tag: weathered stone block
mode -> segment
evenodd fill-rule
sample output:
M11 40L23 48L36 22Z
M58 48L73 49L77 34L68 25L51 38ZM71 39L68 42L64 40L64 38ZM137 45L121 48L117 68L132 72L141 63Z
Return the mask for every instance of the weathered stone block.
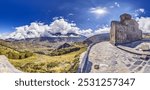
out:
M111 23L110 38L110 42L115 45L118 44L120 44L134 41L142 39L142 32L139 28L139 27L138 23L134 20L132 19L131 15L127 14L122 14L120 17L120 21L112 21Z

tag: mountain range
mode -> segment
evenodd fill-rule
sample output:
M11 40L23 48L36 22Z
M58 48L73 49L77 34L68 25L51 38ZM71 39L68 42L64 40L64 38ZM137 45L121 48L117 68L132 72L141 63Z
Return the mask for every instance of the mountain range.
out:
M31 32L27 31L26 33L17 33L19 32L15 33L17 32L11 34L6 38L4 39L6 40L13 41L17 41L32 42L40 42L44 41L53 42L81 42L85 40L86 38L85 36L74 33L60 34L62 33L54 33L48 32L48 31L43 33L39 32L37 33L30 31Z

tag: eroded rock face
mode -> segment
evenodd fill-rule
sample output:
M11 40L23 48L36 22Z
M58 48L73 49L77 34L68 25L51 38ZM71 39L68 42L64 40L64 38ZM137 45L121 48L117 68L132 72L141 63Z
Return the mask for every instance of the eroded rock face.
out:
M134 41L142 39L142 32L139 28L139 26L137 22L133 19L132 20L132 16L128 14L122 14L120 17L120 21L112 21L111 23L110 38L110 42L115 45L118 44L120 44Z

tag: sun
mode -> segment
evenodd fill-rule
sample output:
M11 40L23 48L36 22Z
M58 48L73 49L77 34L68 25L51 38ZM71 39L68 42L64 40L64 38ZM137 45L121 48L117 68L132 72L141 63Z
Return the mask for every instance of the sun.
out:
M96 8L92 8L90 9L90 13L92 13L98 16L100 16L104 15L108 13L107 8L103 7L105 8L97 7Z

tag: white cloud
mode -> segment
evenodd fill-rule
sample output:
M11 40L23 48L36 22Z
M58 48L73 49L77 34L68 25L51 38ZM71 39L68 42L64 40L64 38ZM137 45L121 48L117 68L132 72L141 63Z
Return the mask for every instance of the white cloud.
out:
M145 9L141 8L138 9L134 11L137 12L139 12L144 13L145 11Z
M140 17L142 18L137 18L136 20L139 24L139 30L140 28L143 32L144 33L150 33L150 17ZM85 34L89 36L90 36L98 34L107 33L111 32L110 31L110 27L107 25L105 25L105 26L96 30L92 30L90 29L85 32L89 32L89 34ZM91 34L90 35L90 33L91 33Z
M5 35L7 34L1 34L0 37L1 39L10 38L18 39L33 38L43 36L51 36L49 37L54 36L51 34L59 33L64 34L71 33L75 33L81 35L87 36L88 37L98 34L105 33L109 33L110 29L111 28L107 25L96 30L89 29L83 30L78 27L77 27L75 23L70 23L66 20L62 18L57 19L53 21L50 25L46 25L42 23L34 22L29 25L22 26L18 27L16 27L16 31L8 35L9 34ZM150 33L150 17L143 17L135 19L138 21L139 25L139 27L143 32Z
M58 33L64 34L64 35L68 33L74 33L79 34L79 30L80 30L78 27L77 28L75 23L69 23L65 20L62 18L60 19L58 19L53 22L49 25L49 29L45 31L46 35L48 31L49 32L53 34Z
M40 37L42 32L43 34L45 31L46 30L50 29L49 28L49 26L48 25L44 25L43 23L32 22L34 23L31 23L28 27L28 25L17 27L16 26L16 31L12 33L8 36L6 36L6 38L10 38L19 39L31 38Z
M73 16L74 14L73 13L69 13L68 16Z
M99 28L96 30L89 29L83 30L80 31L81 36L82 35L86 35L84 36L90 37L94 35L105 33L109 33L110 31L110 27L106 26Z
M105 33L109 33L110 31L110 27L106 26L103 26L105 27L100 28L96 30L95 30L93 34L95 35Z
M94 34L92 29L88 29L84 30L80 30L80 34L85 36L88 37L95 35Z
M143 14L145 11L146 10L142 8L138 10L141 11Z
M89 12L93 14L94 14L99 17L104 15L108 13L107 8L106 7L100 8L102 7L97 7L93 8L90 8Z
M64 35L68 33L73 33L80 34L79 30L80 32L80 29L78 27L77 28L75 23L69 23L65 20L62 18L58 19L60 18L55 18L54 22L53 22L49 25L45 25L42 23L34 22L29 25L22 26L18 27L16 27L16 31L12 33L8 36L5 37L8 38L21 39L30 38L34 38L42 36L52 36L52 34L59 33L64 34Z
M81 35L83 35L89 37L96 34L104 33L109 32L109 27L103 27L96 30L89 29L83 30L81 30L81 29L77 27L75 23L71 23L67 22L68 21L62 18L58 19L58 18L54 20L50 25L46 25L42 23L34 22L29 25L22 26L18 27L16 27L16 31L4 37L4 35L0 35L0 38L3 39L12 38L16 39L20 40L18 39L33 38L40 37L42 36L53 37L53 34L60 33L63 35L64 35L68 33L75 33Z
M120 7L120 4L117 2L113 3L116 5L114 6Z
M118 7L119 9L120 5L118 2L115 2L114 5L113 5L108 8L113 8Z
M8 37L9 33L1 33L0 35L0 39L5 39L6 37L7 35Z
M133 14L136 18L137 17L144 13L145 13L145 9L144 8L140 8L136 10L135 10Z
M139 27L142 31L146 33L150 33L150 17L140 17L142 18L137 18L138 24L139 22Z
M114 6L110 6L110 8L114 8Z

